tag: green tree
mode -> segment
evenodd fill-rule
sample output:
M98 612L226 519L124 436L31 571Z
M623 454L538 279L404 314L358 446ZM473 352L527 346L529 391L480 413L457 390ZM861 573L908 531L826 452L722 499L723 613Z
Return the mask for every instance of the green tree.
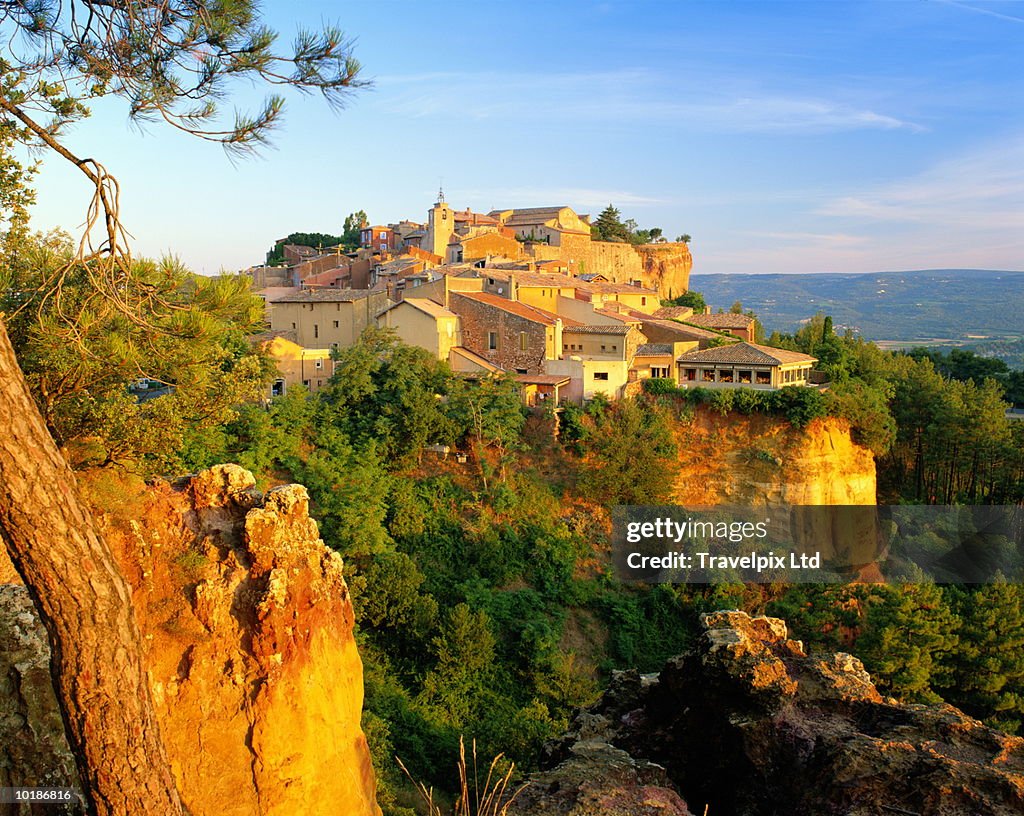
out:
M961 623L959 630L959 647L951 657L952 671L951 682L942 692L949 701L998 728L1019 734L1024 714L1024 586L1000 580L963 593L958 607Z
M888 404L888 400L892 393L890 389L874 388L858 378L833 383L824 397L829 414L846 418L850 423L854 441L869 448L878 457L885 455L891 448L896 436L896 423Z
M879 688L911 702L935 703L941 700L935 690L949 685L950 677L949 659L958 647L957 632L959 621L939 587L931 583L921 582L897 586L883 585L872 587L867 597L862 634L856 645L856 652L864 661Z
M244 338L263 324L263 303L250 293L248 280L239 276L194 276L175 259L133 261L121 282L124 297L153 299L160 308L139 307L136 320L129 319L120 304L98 293L92 281L96 273L92 263L69 264L74 250L65 235L24 235L15 248L7 245L9 288L0 293L0 310L9 313L7 331L47 426L60 446L73 449L77 464L122 464L148 471L173 468L187 437L229 421L237 404L258 398L273 372L270 362ZM165 386L172 392L157 399L139 401L127 388L142 377ZM59 273L62 277L59 300L46 286Z
M443 409L442 400L451 386L453 377L448 367L424 349L403 344L391 332L370 327L365 331L358 343L337 353L335 372L328 385L320 393L318 421L340 429L358 448L374 443L383 460L398 465L417 460L426 444L452 441L453 427Z
M359 236L357 231L354 246L348 247L345 237L322 233L295 232L276 242L268 253L266 262L270 265L279 264L284 261L284 245L294 245L310 247L320 250L339 245L346 244L346 248L356 248L359 243Z
M40 0L0 4L0 32L5 44L0 67L0 132L21 142L46 149L72 162L90 181L95 193L85 235L74 260L94 273L91 284L118 304L127 320L145 321L166 306L153 297L124 298L132 267L124 229L119 219L117 183L99 161L74 155L62 141L68 127L88 114L87 99L108 96L126 99L133 120L157 119L238 153L263 145L283 110L283 98L272 94L255 114L236 113L233 122L223 123L220 106L234 80L248 79L318 91L338 105L361 83L349 43L337 28L299 32L290 56L275 50L276 34L262 22L254 2L110 2ZM0 443L0 532L14 563L30 591L50 637L57 697L91 813L180 814L181 806L159 736L142 664L142 647L125 580L75 488L75 482L24 384L5 331L0 330L0 416L6 428ZM50 281L54 299L63 300L62 275ZM87 572L66 565L92 564ZM98 225L101 235L90 238L91 227Z
M507 452L518 442L525 419L517 383L510 377L489 377L475 381L457 379L452 382L445 411L452 423L471 444L480 467L485 490L488 485L485 448L493 447L497 453L503 480Z
M361 243L361 229L369 224L368 217L365 211L361 210L348 215L344 220L341 242L349 249L354 249L359 247Z
M587 437L584 449L584 467L580 486L585 495L609 504L654 504L669 497L677 449L668 421L662 409L652 404L643 404L631 399L623 399L596 415L593 430Z
M462 602L453 608L434 643L437 657L436 663L424 680L421 700L440 714L441 721L460 730L473 721L486 692L490 687L494 669L496 640L490 629L488 617L482 610L474 612Z
M662 302L664 306L677 306L690 307L695 314L702 314L707 311L707 305L701 292L694 291L688 291L668 300Z
M625 224L621 221L620 211L610 203L599 215L592 227L592 234L595 239L605 241L615 241L624 242L629 240L629 232Z

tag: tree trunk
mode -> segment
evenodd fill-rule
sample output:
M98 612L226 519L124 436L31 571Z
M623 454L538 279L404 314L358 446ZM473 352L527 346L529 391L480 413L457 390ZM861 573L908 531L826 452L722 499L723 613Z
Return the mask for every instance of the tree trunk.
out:
M18 365L5 329L0 320L0 492L0 535L47 629L52 652L51 671L69 742L76 759L89 813L122 816L138 814L182 814L182 808L160 737L144 672L142 642L132 606L131 590L78 493L76 479L45 427Z

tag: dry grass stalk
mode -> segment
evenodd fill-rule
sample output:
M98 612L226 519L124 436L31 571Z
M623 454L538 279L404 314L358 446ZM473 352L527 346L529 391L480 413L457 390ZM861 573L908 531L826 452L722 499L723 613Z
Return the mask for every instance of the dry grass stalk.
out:
M473 772L472 776L473 790L470 792L470 778L464 743L460 736L460 743L458 767L460 780L460 794L451 816L506 816L511 805L528 783L524 784L508 795L508 791L515 765L511 762L505 774L500 774L498 766L504 755L499 753L491 762L482 788L479 781L475 739L472 746L472 756ZM400 758L396 757L399 766L413 784L427 808L427 816L444 816L440 807L434 803L433 789L414 779Z

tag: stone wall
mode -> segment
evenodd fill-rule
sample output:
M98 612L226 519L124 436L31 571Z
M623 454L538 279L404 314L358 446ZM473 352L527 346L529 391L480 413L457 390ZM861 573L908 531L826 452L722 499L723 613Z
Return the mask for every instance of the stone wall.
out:
M542 373L547 350L547 327L540 323L451 291L449 309L460 316L463 346L493 363L511 371L522 369L531 374ZM497 349L489 349L489 332L496 332L498 337ZM526 334L526 348L522 350L520 343L520 333Z

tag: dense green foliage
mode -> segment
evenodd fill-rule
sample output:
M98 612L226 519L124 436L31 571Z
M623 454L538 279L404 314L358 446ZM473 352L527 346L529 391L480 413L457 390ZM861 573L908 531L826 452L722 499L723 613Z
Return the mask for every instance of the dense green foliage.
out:
M636 221L632 219L621 221L621 212L610 203L599 215L591 227L591 237L596 240L637 244L651 243L664 240L662 228L640 228Z
M881 498L930 503L1015 503L1024 498L1024 433L1021 423L1006 419L1006 382L985 375L1000 372L1000 366L964 353L938 357L948 363L950 376L944 376L930 354L890 354L852 334L835 335L828 317L819 313L792 336L774 333L767 343L817 356L817 365L832 379L825 397L828 412L849 419L856 440L870 447L878 458Z
M693 291L687 291L673 298L663 301L661 305L668 306L677 306L690 307L694 313L701 314L707 310L707 305L701 292Z
M644 381L644 388L648 394L670 397L690 405L706 405L723 415L733 411L744 414L760 413L784 417L795 427L803 428L813 420L828 415L828 399L821 393L812 389L794 387L775 390L683 388L676 387L670 379L649 379Z
M354 251L361 246L361 230L369 222L365 211L360 210L345 217L341 234L336 235L314 232L295 232L277 241L267 254L266 262L269 266L284 263L284 245L303 246L325 251L340 246L344 252Z
M314 232L310 233L300 232L295 232L276 242L266 255L266 264L275 265L284 263L284 245L290 245L304 246L320 250L326 250L345 243L343 236Z
M71 242L65 234L34 235L20 228L0 233L0 312L6 313L7 329L24 373L52 435L80 464L119 464L144 470L169 470L184 464L177 452L234 417L236 406L258 398L272 374L272 365L246 338L262 324L262 302L250 294L248 281L240 276L199 277L190 273L174 258L136 261L119 284L122 299L115 301L96 292L92 263L74 263ZM140 400L128 387L140 379L169 392L157 399Z
M988 379L993 379L1005 389L1005 398L1016 405L1024 407L1024 370L1012 370L1005 361L996 357L986 357L969 350L953 349L946 353L937 350L918 347L910 350L907 354L916 360L930 360L937 371L945 377L965 382L972 379L976 383Z

